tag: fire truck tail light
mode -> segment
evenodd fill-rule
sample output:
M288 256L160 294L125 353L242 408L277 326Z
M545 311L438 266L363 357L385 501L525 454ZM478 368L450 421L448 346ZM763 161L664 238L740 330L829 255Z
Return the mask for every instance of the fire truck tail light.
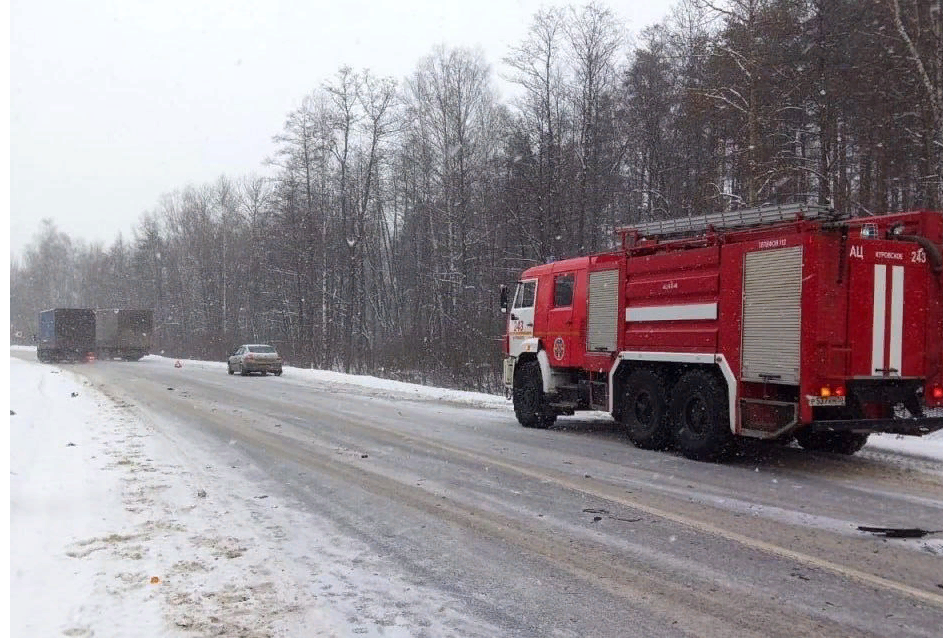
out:
M939 400L943 399L943 386L938 385L933 387L932 392L932 396L934 400Z
M845 386L837 386L834 391L834 396L841 397L845 397L846 395L846 391L844 387Z
M820 396L823 397L830 397L832 394L831 388L828 386L822 386L820 390Z

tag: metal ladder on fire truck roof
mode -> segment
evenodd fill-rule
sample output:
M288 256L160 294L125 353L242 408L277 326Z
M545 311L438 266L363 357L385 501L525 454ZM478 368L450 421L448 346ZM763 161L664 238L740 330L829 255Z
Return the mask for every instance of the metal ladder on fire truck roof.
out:
M814 204L791 204L789 205L772 205L749 209L648 222L622 228L618 232L624 236L633 234L643 238L690 235L711 230L728 230L755 227L771 224L795 221L800 218L805 219L814 219L824 217L832 218L837 215L831 208Z

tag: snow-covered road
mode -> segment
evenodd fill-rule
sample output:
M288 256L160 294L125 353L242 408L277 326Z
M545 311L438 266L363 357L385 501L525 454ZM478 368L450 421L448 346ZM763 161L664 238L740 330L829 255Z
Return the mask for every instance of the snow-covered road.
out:
M777 447L723 466L634 449L607 417L566 418L548 432L517 428L503 399L290 368L283 377L228 377L223 364L185 361L180 369L167 359L55 367L28 361L32 354L14 351L11 363L11 581L14 636L310 636L922 635L935 636L943 619L943 547L940 536L908 540L881 539L856 531L859 524L943 529L943 465L937 455L941 440L905 441L889 437L850 460ZM917 456L898 452L917 445Z

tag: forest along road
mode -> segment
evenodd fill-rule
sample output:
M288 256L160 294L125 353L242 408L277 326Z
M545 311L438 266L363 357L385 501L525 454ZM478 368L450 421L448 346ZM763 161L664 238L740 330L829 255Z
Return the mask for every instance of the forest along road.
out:
M224 367L186 365L177 370L165 360L149 359L136 363L99 363L68 367L114 399L127 401L160 431L197 445L217 447L220 456L239 470L334 530L333 542L354 541L371 548L373 573L406 584L386 591L356 592L332 603L351 611L389 609L408 616L412 602L398 593L411 587L432 592L465 619L453 635L560 636L938 636L943 622L943 534L916 539L886 539L857 531L858 524L943 530L943 470L938 463L867 451L851 458L809 453L796 448L767 448L721 466L634 448L609 418L566 417L546 431L521 429L509 410L412 399L379 390L293 378L290 367L282 377L228 377ZM310 529L285 530L302 546ZM337 565L334 573L357 567Z

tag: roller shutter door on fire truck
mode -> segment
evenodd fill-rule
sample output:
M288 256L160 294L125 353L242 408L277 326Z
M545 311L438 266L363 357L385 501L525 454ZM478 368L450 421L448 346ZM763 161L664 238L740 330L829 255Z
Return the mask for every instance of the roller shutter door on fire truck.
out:
M742 379L748 381L799 384L800 328L800 309L802 266L802 247L796 247L749 253L745 256L744 265L742 356Z
M616 351L617 333L618 303L618 270L589 272L588 326L587 333L587 352L612 352Z

